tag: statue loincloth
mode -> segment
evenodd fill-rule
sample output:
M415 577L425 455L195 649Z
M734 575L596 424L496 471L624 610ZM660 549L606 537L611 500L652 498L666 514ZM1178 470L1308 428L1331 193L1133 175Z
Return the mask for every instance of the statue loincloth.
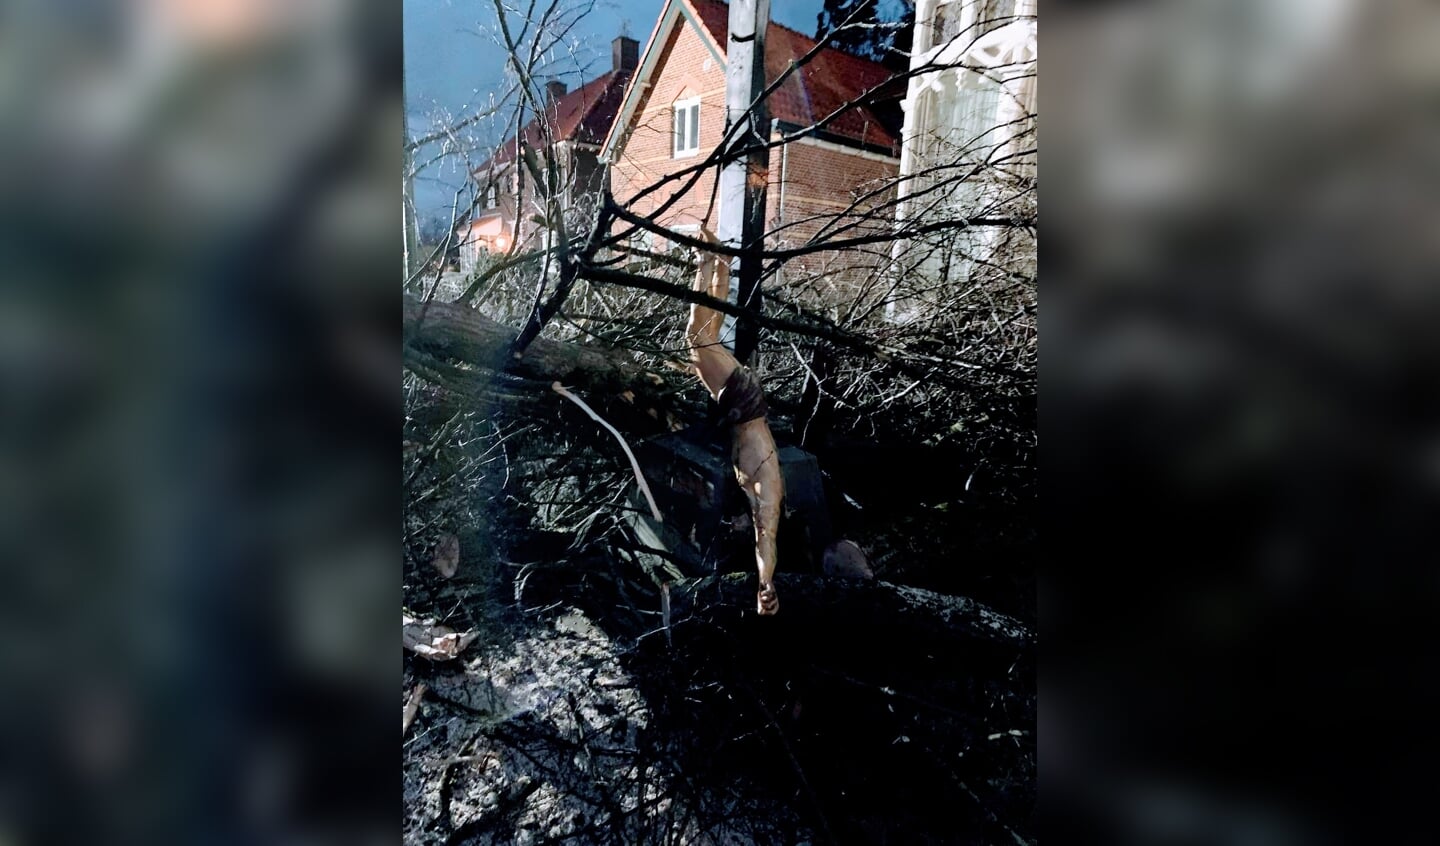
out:
M736 367L726 381L716 398L721 418L735 425L767 416L768 409L759 380L750 369L742 365Z

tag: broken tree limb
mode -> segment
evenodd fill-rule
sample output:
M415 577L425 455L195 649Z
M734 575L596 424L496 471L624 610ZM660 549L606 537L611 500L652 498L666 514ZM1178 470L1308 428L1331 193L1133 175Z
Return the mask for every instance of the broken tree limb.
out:
M776 575L777 586L790 600L786 609L787 623L818 634L869 631L873 637L934 644L964 641L988 644L1027 652L1034 649L1037 635L1019 620L996 611L975 600L887 582L824 577L783 572ZM677 626L683 617L719 605L745 609L751 605L755 581L750 573L736 573L679 581L670 587L672 614Z
M619 431L596 412L580 398L567 390L558 381L552 383L552 390L576 404L589 416L610 432L619 443L628 459L636 481L650 508L653 518L658 522L663 522L663 517L637 460L629 445Z
M593 265L582 265L579 272L581 276L591 281L652 292L693 304L698 304L730 316L751 320L759 327L775 331L781 331L828 341L868 356L876 356L879 350L873 342L833 325L827 325L814 320L801 321L779 318L741 307L699 291L639 274Z
M421 701L428 689L424 682L419 682L412 692L404 707L402 717L402 737L407 733L419 712Z
M538 338L516 359L507 354L520 333L517 329L490 319L475 310L450 303L432 302L425 306L418 298L406 295L403 300L403 337L406 347L496 371L508 371L518 376L551 382L559 381L592 389L633 389L638 384L653 381L628 353Z
M992 217L978 216L966 219L960 218L904 227L885 232L847 238L819 238L791 248L762 250L761 255L768 261L783 261L825 251L835 251L917 238L928 235L978 228L1025 228L1038 227L1038 219L1031 217ZM726 256L737 257L743 254L743 249L725 244L708 247L703 240L683 232L679 232L619 206L611 200L608 206L618 219L636 228L662 235L678 246L709 250ZM780 142L769 142L768 147L779 146Z
M758 377L723 346L721 313L697 304L692 307L685 334L690 347L692 367L730 425L732 445L731 457L734 474L750 507L755 539L755 554L758 576L757 613L768 616L778 613L778 596L772 582L777 560L776 533L780 520L784 489L777 448L767 421L768 409ZM708 254L698 261L694 289L720 299L731 288L729 266L723 259ZM714 235L703 230L710 241Z

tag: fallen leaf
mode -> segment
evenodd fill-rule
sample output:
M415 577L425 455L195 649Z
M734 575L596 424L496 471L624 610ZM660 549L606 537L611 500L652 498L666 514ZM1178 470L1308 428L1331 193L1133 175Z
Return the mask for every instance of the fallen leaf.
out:
M404 648L428 659L438 661L454 659L467 647L478 638L478 633L473 631L458 633L448 627L436 624L433 620L422 621L402 613L402 642Z
M446 534L440 539L432 564L444 579L454 578L458 570L460 547L458 537L453 534Z

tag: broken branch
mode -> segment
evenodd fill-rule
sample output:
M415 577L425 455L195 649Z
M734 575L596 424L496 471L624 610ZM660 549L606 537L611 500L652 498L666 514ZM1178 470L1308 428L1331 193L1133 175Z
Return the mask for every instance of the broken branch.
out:
M558 381L551 384L552 390L573 402L611 433L619 443L630 462L633 473L650 507L653 518L658 522L664 521L637 461L628 444L618 430L600 416L577 396L567 390Z

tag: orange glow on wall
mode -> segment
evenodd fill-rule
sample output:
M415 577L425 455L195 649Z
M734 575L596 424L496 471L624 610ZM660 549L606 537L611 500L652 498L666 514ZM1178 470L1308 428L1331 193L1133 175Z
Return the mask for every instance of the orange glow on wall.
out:
M502 252L508 249L510 240L502 216L498 214L493 214L472 223L470 230L470 239L477 249L482 249L492 252Z

